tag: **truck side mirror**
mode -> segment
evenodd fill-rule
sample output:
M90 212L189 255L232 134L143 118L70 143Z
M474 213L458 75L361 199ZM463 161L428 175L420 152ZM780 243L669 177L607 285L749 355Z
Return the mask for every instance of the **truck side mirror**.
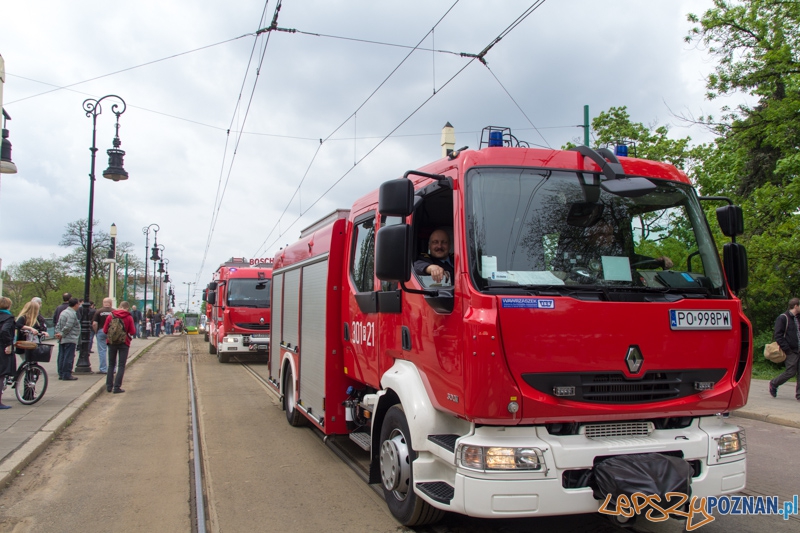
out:
M388 181L381 184L379 192L379 212L385 216L396 216L405 218L413 212L414 185L409 179L403 178Z
M391 281L406 282L411 278L410 242L411 228L406 224L381 227L377 232L375 254L375 266L376 276L383 281Z
M726 243L723 247L723 261L725 273L730 287L735 293L747 287L748 283L748 266L746 250L744 246L738 243Z
M208 285L208 290L211 291L215 291L217 287L217 282L210 282Z
M719 225L724 235L728 237L735 237L744 233L744 226L742 210L740 206L732 205L727 205L716 209L716 214Z
M214 291L209 291L207 295L207 303L214 305L216 302L216 292Z

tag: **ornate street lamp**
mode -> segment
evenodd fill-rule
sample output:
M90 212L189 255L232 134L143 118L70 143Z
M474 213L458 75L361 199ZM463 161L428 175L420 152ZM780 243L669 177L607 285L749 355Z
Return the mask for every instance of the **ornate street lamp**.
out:
M161 257L158 252L163 252L165 248L163 244L159 245L156 241L152 249L152 254L150 258L153 262L153 310L154 314L157 310L161 310L155 306L160 305L160 301L157 294L157 275L156 262L160 261ZM163 273L163 267L161 271Z
M144 297L142 309L143 315L146 319L147 303L147 291L148 285L147 281L148 271L148 261L147 256L149 248L149 236L150 228L156 226L153 230L156 241L157 239L157 232L161 229L158 224L153 223L141 230L146 236L146 240L144 261L145 265L144 290ZM143 333L146 335L146 330L143 326Z
M128 180L128 175L123 166L123 157L126 153L118 148L121 144L119 137L119 117L126 111L126 105L123 99L115 95L107 95L99 99L88 99L83 102L83 108L87 117L92 117L93 124L91 154L89 206L87 225L86 258L84 293L84 300L81 312L81 343L80 352L75 369L75 373L91 373L91 368L89 360L90 326L90 289L92 262L92 251L93 201L94 193L96 149L96 126L97 116L102 113L101 102L108 98L119 100L111 105L111 111L116 116L115 135L113 142L114 148L108 150L109 166L103 173L103 177L115 181Z

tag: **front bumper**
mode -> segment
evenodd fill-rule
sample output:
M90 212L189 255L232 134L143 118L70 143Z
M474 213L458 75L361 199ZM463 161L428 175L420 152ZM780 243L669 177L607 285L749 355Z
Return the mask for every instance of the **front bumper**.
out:
M414 463L414 478L416 493L435 507L475 517L494 518L528 517L588 513L597 512L603 502L596 500L590 487L566 488L562 480L566 471L592 469L595 458L640 453L681 452L685 460L699 464L699 473L692 478L692 496L699 497L731 493L744 489L746 478L746 451L719 458L716 437L739 429L715 417L696 419L688 428L656 431L646 437L622 437L590 439L583 435L551 436L543 427L511 428L480 427L473 434L459 438L457 443L481 446L525 446L541 448L547 467L540 472L495 472L473 471L456 465L455 454L451 454L453 461L449 466L440 450L430 450L435 453L420 452ZM431 497L418 487L439 482L452 486L452 498L448 503Z
M218 346L218 351L223 353L246 354L261 354L268 355L269 351L269 344L270 338L269 334L237 335L226 335Z

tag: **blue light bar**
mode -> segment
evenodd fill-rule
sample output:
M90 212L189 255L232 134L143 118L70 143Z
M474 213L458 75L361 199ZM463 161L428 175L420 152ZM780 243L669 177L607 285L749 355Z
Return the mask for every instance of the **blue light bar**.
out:
M626 145L617 145L615 149L615 155L627 157L628 155L628 146Z
M489 135L489 140L488 147L503 147L503 135L502 131L491 131Z

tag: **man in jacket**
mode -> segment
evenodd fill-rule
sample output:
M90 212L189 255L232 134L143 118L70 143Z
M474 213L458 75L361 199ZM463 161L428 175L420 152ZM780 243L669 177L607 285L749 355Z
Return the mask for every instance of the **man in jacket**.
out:
M771 380L769 384L769 392L772 397L777 397L778 387L793 377L797 376L796 399L800 402L800 315L800 298L791 298L788 304L788 311L777 317L774 328L774 339L786 355L785 365L786 369L783 373Z
M106 386L107 392L112 392L116 394L125 392L121 387L130 346L131 341L135 336L136 332L132 316L129 311L131 305L126 301L120 302L120 308L112 312L111 316L106 320L103 330L107 337L111 326L115 319L121 319L125 332L124 342L120 343L115 343L113 338L107 338L108 346L108 368L106 382Z
M67 301L68 305L60 314L55 329L55 336L59 343L59 350L57 362L57 366L60 380L77 380L78 378L73 376L72 371L77 344L80 339L81 327L77 312L80 305L78 298L71 298Z
M102 307L95 310L92 321L92 330L95 334L97 341L99 364L99 369L98 374L106 374L108 366L107 361L107 350L106 335L103 330L104 325L108 317L110 317L113 310L112 305L113 301L112 298L104 298Z
M136 332L136 337L141 339L142 335L141 327L142 329L142 318L143 320L142 312L138 310L136 306L132 306L131 315L133 319Z

